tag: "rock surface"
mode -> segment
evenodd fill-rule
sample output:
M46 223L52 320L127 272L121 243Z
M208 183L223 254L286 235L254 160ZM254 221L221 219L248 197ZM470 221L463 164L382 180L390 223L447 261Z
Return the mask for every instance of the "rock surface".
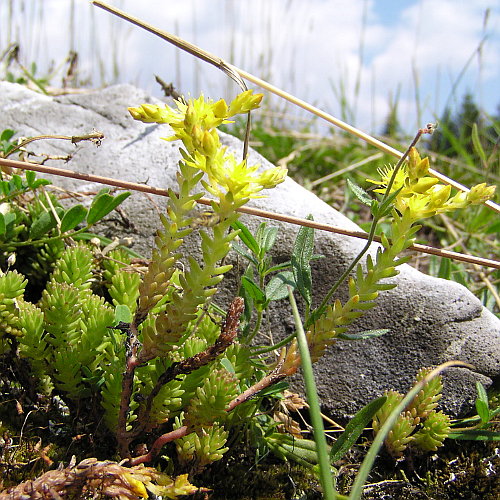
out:
M389 334L367 341L337 342L316 366L319 392L325 411L340 419L350 416L364 404L388 389L407 390L419 368L438 364L450 360L461 360L474 365L475 369L455 368L446 372L443 405L452 415L460 415L470 409L475 399L475 380L487 386L500 377L500 321L491 313L464 287L456 283L430 277L405 264L396 280L398 288L380 295L380 303L354 326L353 331L382 328L390 328ZM46 134L80 135L97 129L107 136L99 149L87 143L76 146L62 141L44 141L30 144L30 150L57 155L73 153L66 168L165 188L173 185L178 159L178 144L161 141L169 132L166 127L136 122L128 115L127 108L155 100L135 87L122 85L83 94L49 97L38 94L16 84L0 82L0 130L11 128L23 136ZM312 213L316 221L359 231L355 224L289 178L264 199L254 200L252 206L303 218ZM158 207L164 207L165 200L134 193L124 207L131 224L127 227L119 217L113 216L101 230L109 235L133 236L135 251L149 254L158 221ZM364 245L362 240L316 231L315 252L327 258L313 262L315 296L318 300ZM277 338L293 331L293 322L286 301L275 306L264 323L265 330ZM278 262L288 260L298 227L272 221L281 230L272 256ZM236 271L225 281L220 300L224 303L236 292L238 263L233 255ZM95 191L99 188L69 179L55 179L58 185L81 191ZM241 154L241 142L233 137L224 135L223 142ZM252 150L249 161L266 165L266 161ZM255 228L261 221L245 216L241 220Z

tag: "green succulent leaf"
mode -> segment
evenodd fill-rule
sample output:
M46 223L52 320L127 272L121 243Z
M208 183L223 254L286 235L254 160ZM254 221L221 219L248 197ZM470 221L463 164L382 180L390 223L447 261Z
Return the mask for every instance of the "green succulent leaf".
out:
M236 371L234 366L228 358L223 358L220 360L220 364L230 373L234 375L235 375Z
M115 308L114 324L117 324L121 322L126 323L130 323L132 320L132 313L127 305L117 305Z

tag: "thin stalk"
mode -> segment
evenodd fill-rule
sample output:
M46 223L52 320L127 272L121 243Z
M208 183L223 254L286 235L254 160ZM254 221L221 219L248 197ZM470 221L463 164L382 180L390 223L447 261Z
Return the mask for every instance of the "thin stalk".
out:
M274 351L289 344L296 336L295 333L288 336L284 339L279 342L269 346L253 351L252 350L252 355L256 355L255 356L269 352Z
M28 144L35 141L42 140L56 139L61 140L66 140L70 141L74 144L84 141L89 140L99 145L104 138L104 134L96 131L91 133L78 136L52 135L43 135L27 138L10 150L8 156L12 156L15 152L20 150Z
M259 332L263 317L263 310L258 310L257 313L256 321L251 333L244 339L246 344L250 344L258 332Z
M84 232L88 231L92 226L88 225L76 231L71 230L66 233L45 238L36 240L30 240L18 242L11 242L0 244L0 250L2 249L16 247L14 248L29 246L39 246L53 241L62 239L67 238L72 238L77 235Z
M118 423L116 433L116 437L118 444L119 452L122 458L126 458L130 457L130 451L129 447L131 438L127 430L127 420L130 410L130 403L134 388L134 378L135 370L139 365L137 357L137 353L140 346L138 339L138 334L136 326L133 322L126 331L126 339L125 343L126 349L126 365L122 380L122 389L120 397L120 404L118 414Z
M251 344L252 341L260 330L262 322L264 310L258 308L257 315L255 325L250 334L244 339L247 344ZM265 277L261 270L262 266L262 260L258 266L259 278L259 286L262 291L264 289Z
M290 302L296 327L296 336L301 358L301 365L311 421L313 428L313 433L316 444L316 451L318 459L320 480L322 487L325 500L334 500L337 496L337 492L335 491L331 468L320 407L308 344L298 309L293 295L292 288L288 287Z
M169 196L168 190L137 183L106 177L43 165L0 158L0 166L30 170L54 175L103 184L165 197ZM237 209L238 212L259 217L307 227L361 239L368 240L368 233L361 231L353 231L338 227L305 219L245 206ZM425 253L445 257L455 260L493 268L500 269L500 261L474 256L414 243L407 249ZM207 198L201 198L195 202L210 207L213 201ZM374 236L374 241L380 241L380 237Z

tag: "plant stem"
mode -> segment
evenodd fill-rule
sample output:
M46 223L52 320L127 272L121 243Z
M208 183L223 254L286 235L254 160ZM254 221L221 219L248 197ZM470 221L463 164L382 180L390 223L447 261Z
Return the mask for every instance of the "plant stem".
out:
M352 262L351 264L326 294L320 305L309 318L306 326L309 326L323 311L333 295L347 278L367 251L368 251L375 238L375 234L377 226L381 219L381 215L377 214L373 218L366 244ZM394 168L392 174L379 205L381 207L389 196L398 172L409 154L411 149L416 145L421 136L425 133L430 133L428 128L424 129L419 129L413 140L404 153L399 159Z
M42 140L47 140L54 139L71 141L74 144L84 141L89 140L99 145L104 138L104 134L96 131L91 133L78 136L52 135L42 135L28 138L23 141L19 144L14 147L7 155L10 156L28 144L35 141Z
M118 417L118 424L116 434L118 445L120 455L124 458L130 456L129 446L131 437L127 430L127 419L130 409L130 403L133 391L134 379L135 370L139 364L137 358L137 353L139 346L139 342L137 338L137 330L135 324L131 323L126 333L127 337L126 344L126 366L122 381L122 387Z
M282 347L288 345L296 336L295 332L279 342L263 348L253 351L252 350L252 355L257 356L261 354L264 354L268 352L274 351Z
M243 339L245 344L251 344L252 341L259 331L262 323L263 314L263 310L258 310L257 313L256 321L251 333L245 338ZM270 350L274 350L274 347Z
M15 247L15 248L27 246L39 246L53 241L62 239L67 238L72 238L78 234L83 233L87 231L93 226L90 225L85 226L85 227L75 231L69 231L66 233L54 236L36 240L29 240L20 242L16 242L6 243L0 245L0 250L8 248Z
M323 423L313 370L307 340L291 287L289 287L289 298L293 313L296 329L296 336L301 358L301 363L307 399L309 406L309 412L313 428L313 433L316 444L316 452L318 457L320 481L323 489L324 498L327 500L335 500L337 494L334 487L331 468L327 448Z
M280 372L279 367L246 390L230 402L225 411L229 412L241 404L256 396L260 392L270 386L284 379L286 375ZM152 445L151 449L147 454L129 459L129 465L137 465L141 463L150 462L157 456L164 444L183 437L193 430L186 426L182 426L174 430L159 436Z

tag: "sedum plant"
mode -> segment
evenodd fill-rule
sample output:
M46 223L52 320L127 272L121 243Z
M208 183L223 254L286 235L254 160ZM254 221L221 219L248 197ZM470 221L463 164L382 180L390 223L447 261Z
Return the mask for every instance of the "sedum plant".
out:
M423 386L405 410L399 416L394 426L385 439L385 445L390 454L397 457L402 455L408 445L413 445L424 451L436 451L438 447L442 446L444 441L448 436L451 430L449 416L440 411L434 410L442 396L442 376L438 375ZM396 391L388 391L384 394L387 398L384 404L374 416L372 424L375 433L378 433L382 426L394 409L403 400L403 395ZM424 378L432 369L424 368L417 374L415 384Z
M5 353L11 350L13 338L21 336L21 331L13 325L19 320L19 310L18 297L21 301L27 286L29 295L36 298L43 288L58 259L62 258L66 242L89 239L93 236L89 232L93 226L125 200L131 193L125 192L113 196L108 188L103 189L96 194L87 207L82 204L63 206L50 188L51 182L44 178L40 178L32 171L21 172L10 168L5 168L0 171L0 266L2 270L0 278L0 314L3 319L0 331L0 352ZM17 153L21 155L25 154L24 146L36 140L54 138L71 140L76 143L82 140L101 141L102 133L94 133L79 137L53 136L34 137L18 141L14 140L15 132L7 128L0 135L0 158L7 158ZM84 269L90 272L92 261L85 263ZM79 266L78 257L71 265ZM18 273L2 273L7 270L14 270Z
M221 264L238 232L230 227L239 219L237 210L251 199L284 180L287 171L279 167L264 171L232 156L220 143L216 127L239 113L246 113L259 105L262 96L244 92L228 105L223 101L213 102L202 98L178 103L176 110L146 105L129 110L135 118L169 124L182 144L176 190L170 190L166 213L162 218L151 260L145 271L135 267L130 255L118 248L101 258L86 244L71 244L59 255L40 300L34 305L23 296L26 279L15 271L8 271L0 281L0 296L4 305L2 318L7 343L29 361L43 391L61 394L72 408L77 408L87 398L99 401L106 425L115 435L120 455L133 466L154 459L166 443L175 441L179 463L195 472L221 457L227 450L226 442L231 422L251 415L256 410L240 410L239 405L298 368L297 351L283 352L280 363L266 371L254 369L248 347L235 342L239 320L243 308L242 299L235 299L222 321L207 314L206 307L223 276L232 266ZM205 191L210 194L217 221L209 228L201 229L201 258L189 258L186 266L179 266L184 239L195 229L191 212ZM97 285L101 280L112 303L105 302ZM142 440L147 440L142 456L131 449Z
M171 125L174 134L166 140L182 141L176 189L171 189L150 263L145 271L137 268L125 251L116 248L99 263L90 247L73 243L60 252L41 298L35 305L24 298L25 278L14 270L0 277L0 318L5 350L16 348L20 355L28 360L44 391L61 393L76 407L85 397L100 401L105 424L116 436L119 455L133 466L156 459L165 444L175 442L178 462L195 473L227 452L228 431L237 421L254 415L256 405L241 405L296 371L302 358L294 335L278 345L252 353L250 346L236 341L244 300L236 297L221 322L207 314L207 307L225 273L232 267L222 263L239 231L252 252L246 256L251 264L241 287L247 303L258 307L257 326L245 329L241 340L249 342L257 335L261 314L271 301L285 297L288 285L300 292L306 304L306 337L312 363L322 356L327 346L340 339L351 339L346 328L374 305L379 292L396 286L383 280L397 275L396 267L409 259L399 255L412 244L420 218L482 202L493 194L493 188L481 184L466 194L451 196L450 190L428 176L428 159L422 160L414 148L409 151L408 162L382 171L377 190L382 200L368 200L368 195L358 188L358 196L369 204L374 218L373 229L384 216L392 219L390 234L382 236L382 246L361 265L362 253L347 271L349 296L345 303L331 299L341 282L334 285L317 309L312 309L311 273L308 262L314 257L312 231L304 228L299 232L290 263L273 268L264 257L275 241L275 232L262 225L255 239L238 222L238 210L250 200L283 181L287 170L273 167L265 171L238 160L221 145L216 128L240 113L246 113L258 106L262 97L246 90L228 105L222 100L215 102L202 98L178 101L176 109L146 104L129 110L135 119ZM394 433L393 450L399 454L411 440L425 450L438 447L447 429L446 416L434 411L435 399L427 392L406 412ZM215 215L212 227L200 229L200 258L188 257L187 265L179 266L184 240L195 228L191 212L206 191L211 197L211 207ZM103 191L85 213L78 209L77 217L91 223L118 201ZM270 421L261 416L263 441L281 456L294 456L288 441L265 428ZM309 440L297 441L307 458L302 461L312 465L316 459ZM270 364L255 360L255 356L281 347L278 359ZM111 303L104 300L95 284L101 275ZM65 234L54 216L59 239ZM386 399L396 405L400 398L395 394ZM411 434L422 421L421 434ZM141 445L142 452L132 451L132 445ZM278 273L265 285L271 273ZM244 320L251 321L247 310Z
M380 180L368 180L379 187L374 191L382 195L381 201L371 199L360 187L355 187L359 198L370 206L374 218L369 242L365 248L367 251L377 224L384 217L390 217L390 228L387 234L382 234L381 239L382 246L378 248L374 257L368 253L365 267L358 262L364 252L358 256L356 260L339 281L328 293L322 303L306 320L308 342L313 363L323 354L326 347L339 339L350 338L346 333L347 327L367 310L373 308L380 292L394 288L396 284L384 280L398 275L397 267L409 260L410 256L401 256L401 253L413 244L416 232L420 229L419 220L469 206L481 204L492 197L496 187L483 184L475 186L467 193L462 192L452 195L451 186L440 184L437 179L429 175L429 163L428 158L421 159L416 149L412 146L408 152L407 162L400 161L397 165L380 170ZM329 304L329 299L337 289L344 277L348 279L349 298L343 305L338 299ZM353 275L349 275L351 271L355 271Z

